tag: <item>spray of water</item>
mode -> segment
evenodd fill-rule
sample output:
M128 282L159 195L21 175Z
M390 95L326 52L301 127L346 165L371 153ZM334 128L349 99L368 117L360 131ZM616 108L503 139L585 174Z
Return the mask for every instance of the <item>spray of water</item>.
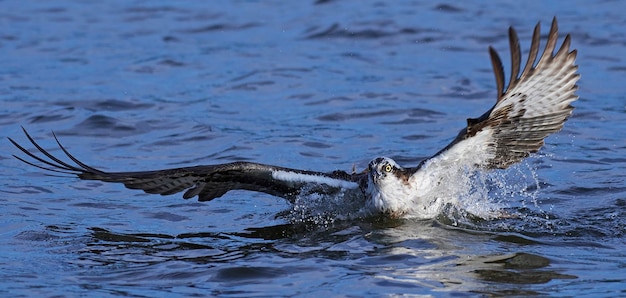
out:
M432 209L436 211L434 217L443 222L454 226L485 227L484 223L488 222L495 229L510 229L509 222L499 220L515 218L525 220L537 220L537 214L548 216L538 200L540 185L536 169L529 163L523 163L502 171L478 171L469 167L458 171L452 171L443 176L441 182L428 194L433 197L427 199L434 204ZM330 196L322 195L305 189L295 202L287 217L292 223L312 223L320 225L329 225L338 220L342 221L366 217L369 213L363 209L365 205L363 195L350 191L343 191ZM527 209L533 216L526 214Z

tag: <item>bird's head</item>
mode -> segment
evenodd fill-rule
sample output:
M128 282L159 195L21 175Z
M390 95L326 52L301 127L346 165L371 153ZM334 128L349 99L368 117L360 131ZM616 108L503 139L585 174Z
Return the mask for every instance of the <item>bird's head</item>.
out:
M370 199L368 202L373 210L389 214L393 216L400 216L404 211L411 193L411 188L409 184L409 180L411 172L400 166L392 159L385 157L380 157L373 160L369 163L368 170L369 181L366 191Z
M400 179L404 174L405 170L400 166L393 160L389 158L385 157L379 157L369 162L369 174L372 182L380 189L380 186L382 186L387 182L392 182L388 179L394 179L392 180Z

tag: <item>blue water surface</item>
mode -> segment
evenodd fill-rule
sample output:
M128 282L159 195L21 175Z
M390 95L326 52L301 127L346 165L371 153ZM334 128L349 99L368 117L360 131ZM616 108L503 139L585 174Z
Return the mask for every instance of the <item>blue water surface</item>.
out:
M77 158L105 170L131 171L221 163L244 160L319 171L363 169L374 156L389 156L411 167L449 143L469 117L477 117L493 105L497 96L487 48L490 44L500 52L508 72L508 26L516 27L524 54L528 52L533 26L541 21L544 39L553 16L558 18L561 34L570 33L581 75L576 110L561 132L549 137L542 151L517 166L492 175L490 200L520 213L520 217L490 221L357 219L345 221L299 217L298 209L281 199L260 193L235 191L207 203L148 194L118 185L49 175L12 157L20 152L7 140L0 141L0 167L3 179L0 194L0 295L10 297L61 296L372 296L413 295L450 296L528 295L613 297L626 295L626 32L625 4L618 1L466 1L462 2L400 1L10 1L0 1L0 123L2 135L26 144L21 125L54 154L62 155L52 137L52 130Z

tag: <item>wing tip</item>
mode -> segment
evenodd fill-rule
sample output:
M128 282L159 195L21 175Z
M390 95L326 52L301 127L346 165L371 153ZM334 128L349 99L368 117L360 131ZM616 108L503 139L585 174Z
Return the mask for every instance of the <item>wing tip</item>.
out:
M513 26L509 26L508 32L509 34L509 41L511 60L511 73L509 82L505 89L504 73L501 59L496 50L491 46L489 46L489 52L496 81L496 88L499 102L507 92L517 86L520 81L527 77L531 76L535 70L564 55L569 59L575 60L578 52L577 49L570 50L571 44L571 33L566 34L561 45L556 54L554 52L556 48L556 43L558 39L558 24L557 17L553 16L545 47L537 62L537 56L539 55L541 35L541 22L537 22L534 28L531 43L528 59L520 75L519 70L521 63L521 52L517 33ZM577 70L577 66L572 62L572 66Z
M499 56L496 50L491 46L489 46L489 52L493 70L496 82L497 94L497 99L500 99L504 93L504 83L505 85L504 76L504 72L503 65Z
M24 134L29 141L43 157L31 152L22 146L16 141L9 137L8 140L17 148L25 154L36 161L37 161L51 167L51 168L44 166L38 165L33 162L28 161L13 154L14 157L23 162L32 166L49 171L56 172L62 172L62 173L79 175L85 172L86 169L77 167L69 164L61 160L42 147L28 132L22 125L21 127ZM62 146L61 148L65 154L69 154ZM55 139L60 146L60 144L55 134Z

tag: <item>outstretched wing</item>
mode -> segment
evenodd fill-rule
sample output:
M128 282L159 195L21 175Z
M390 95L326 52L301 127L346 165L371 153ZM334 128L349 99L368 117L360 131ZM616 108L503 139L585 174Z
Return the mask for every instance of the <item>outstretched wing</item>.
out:
M521 53L517 34L513 28L509 28L509 38L511 50L511 70L510 83L504 91L505 79L502 64L498 54L491 46L489 50L497 84L498 98L496 104L488 111L477 119L468 119L468 124L449 145L421 165L429 163L448 164L466 164L486 168L505 168L520 161L541 148L547 136L560 130L574 108L570 104L579 97L575 94L579 77L575 63L576 50L570 51L570 34L566 35L562 45L555 55L554 52L558 37L558 28L556 18L554 18L547 40L546 47L536 65L534 64L539 52L540 34L540 24L535 26L528 60L520 76Z
M105 172L86 165L73 156L63 147L54 135L57 144L75 165L67 163L49 153L44 149L24 130L24 132L29 140L43 156L39 156L29 151L10 138L11 142L24 153L44 165L39 165L14 155L18 159L33 166L50 171L77 175L80 179L122 183L129 189L140 189L148 193L166 195L174 194L184 191L183 198L188 199L198 195L198 201L207 201L221 196L231 190L239 189L262 192L281 197L293 201L301 191L331 194L347 189L358 189L362 174L349 174L343 171L338 171L327 173L299 170L248 162L236 162L224 164L195 166L151 171L127 172Z

